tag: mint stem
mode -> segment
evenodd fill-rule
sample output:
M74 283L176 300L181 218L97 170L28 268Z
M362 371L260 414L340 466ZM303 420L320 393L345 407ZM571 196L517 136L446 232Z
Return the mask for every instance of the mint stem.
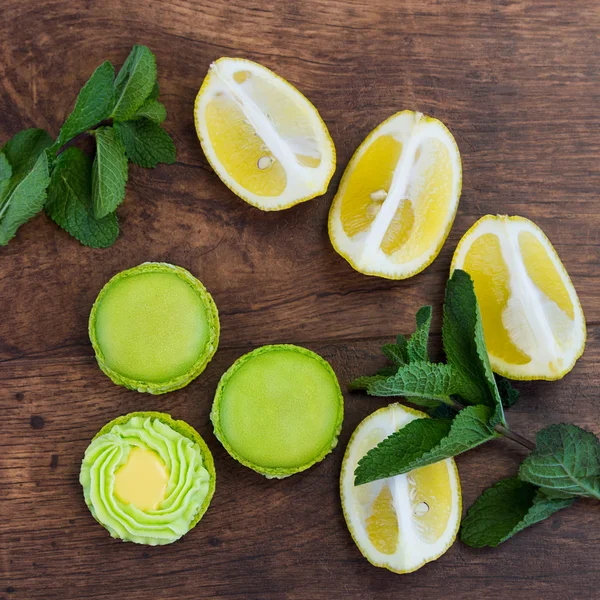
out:
M535 445L532 441L525 437L513 431L507 427L501 424L496 424L494 428L497 432L508 438L521 445L529 450L535 450Z
M523 436L513 431L508 427L499 423L494 426L495 431L519 444L531 451L535 449L535 443ZM458 412L466 408L462 404L451 398L449 404L454 409Z

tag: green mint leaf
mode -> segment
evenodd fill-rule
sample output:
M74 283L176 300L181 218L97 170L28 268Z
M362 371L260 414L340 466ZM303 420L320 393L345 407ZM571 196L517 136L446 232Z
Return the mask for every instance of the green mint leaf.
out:
M397 365L405 365L408 361L408 357L406 349L396 344L387 344L382 347L382 351L385 356L391 361Z
M71 139L109 117L114 104L114 91L113 87L114 75L114 66L107 60L96 69L79 93L73 110L66 120L53 147L57 149L61 147Z
M547 518L556 512L572 504L573 499L562 499L550 498L538 487L514 477L500 481L484 492L471 507L462 523L461 530L461 540L469 546L478 548L486 546L494 547L505 541L520 531Z
M12 168L12 174L13 180L10 187L16 186L22 178L30 172L36 163L42 151L51 146L53 141L49 134L45 130L32 128L24 130L18 133L0 149L8 160Z
M368 393L375 396L402 396L417 404L425 406L432 406L430 400L437 401L433 406L437 406L440 401L449 404L453 404L451 397L462 386L460 374L450 365L424 362L415 362L410 364L399 367L395 374L387 378L374 380L367 387Z
M482 405L468 407L459 412L454 419L415 419L385 439L377 446L369 451L359 462L355 471L355 486L381 479L405 473L417 468L438 462L471 449L499 436L488 424L492 414L492 408Z
M594 434L571 424L558 424L549 426L539 431L536 437L536 449L525 459L520 468L519 475L520 479L539 486L544 489L547 495L555 497L567 497L582 496L600 499L600 441Z
M348 386L349 391L365 390L366 391L370 385L376 382L380 381L384 381L388 377L385 375L375 375L371 376L365 376L357 378L349 383Z
M504 408L510 408L517 402L520 397L520 392L513 387L511 382L507 378L497 375L495 377L498 390Z
M115 103L111 116L115 121L125 121L131 118L153 92L156 81L156 62L154 54L146 46L135 45L115 79L114 86Z
M97 152L93 163L92 180L92 195L94 215L97 219L101 219L114 211L125 198L125 187L128 176L128 165L123 144L112 127L101 127L94 131L97 145Z
M12 168L8 160L3 152L0 152L0 206L4 195L9 186L12 173Z
M505 423L502 405L490 364L485 342L481 317L473 283L469 275L464 271L456 269L446 286L442 335L444 347L448 361L462 376L463 386L458 393L469 404L483 404L495 408L493 423Z
M158 81L155 81L154 85L148 97L150 99L157 100L160 94L160 89Z
M128 157L133 163L146 168L153 168L159 163L171 164L175 162L176 156L176 150L173 142L168 133L156 123L147 119L143 119L115 124Z
M19 227L39 212L43 207L46 195L46 189L50 181L47 154L41 150L35 163L29 172L23 174L19 171L13 176L4 196L0 202L0 245L6 245L14 236ZM24 159L22 164L28 163L28 159Z
M424 361L429 361L428 351L427 350L432 314L432 306L423 306L418 310L416 317L417 328L407 343L407 351L409 362Z
M111 246L115 242L119 231L117 218L114 212L100 219L95 219L92 201L92 160L76 147L70 147L60 154L56 162L52 175L45 207L48 216L61 227L84 245L95 248L103 248Z
M161 123L166 119L167 115L166 109L164 105L156 100L149 97L130 119L135 120L145 118L156 123Z
M428 415L433 418L446 419L453 419L456 415L458 411L448 405L443 403L439 403L438 406L429 408L427 411Z
M376 375L381 375L387 377L394 375L397 372L398 368L397 366L391 366L389 367L384 367L380 369L376 372Z

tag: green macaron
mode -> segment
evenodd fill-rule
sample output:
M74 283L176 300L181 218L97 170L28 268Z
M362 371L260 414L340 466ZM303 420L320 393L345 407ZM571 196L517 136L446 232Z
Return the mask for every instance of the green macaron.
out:
M215 434L230 455L244 465L267 477L283 478L307 469L324 458L336 446L343 419L343 398L337 378L331 366L321 357L308 349L292 345L272 345L259 348L239 358L222 377L217 389L211 413Z
M203 371L217 349L219 336L219 320L217 308L211 296L201 282L185 269L170 264L149 262L118 273L103 287L94 304L89 318L89 334L100 368L114 383L142 392L161 394L184 387Z

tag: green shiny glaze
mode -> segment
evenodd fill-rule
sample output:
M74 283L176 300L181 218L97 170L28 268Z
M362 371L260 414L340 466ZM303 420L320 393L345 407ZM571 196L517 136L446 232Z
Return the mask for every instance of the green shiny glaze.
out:
M146 263L119 273L105 285L95 302L90 316L89 333L100 368L117 384L143 392L159 394L183 387L200 374L215 353L218 344L219 330L218 312L212 298L201 283L186 270L166 263Z
M291 345L274 345L259 348L237 360L221 379L216 394L211 414L216 435L231 456L243 464L268 477L285 477L308 468L325 457L336 445L343 418L343 397L336 377L330 365L318 355L304 348Z
M184 535L196 525L206 511L214 494L216 477L212 455L200 435L186 422L173 420L167 413L153 412L137 412L120 417L105 425L92 440L85 453L80 472L80 482L83 488L85 501L95 519L109 531L112 537L141 544L160 545L172 543ZM130 450L135 445L155 451L165 463L169 472L169 480L165 498L157 510L142 511L133 505L121 502L114 493L114 476L119 467L126 462Z

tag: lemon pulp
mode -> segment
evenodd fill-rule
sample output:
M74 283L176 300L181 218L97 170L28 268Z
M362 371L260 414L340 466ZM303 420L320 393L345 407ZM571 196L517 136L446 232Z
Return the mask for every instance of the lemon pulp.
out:
M558 379L569 371L583 351L586 336L584 316L575 290L565 269L550 242L539 228L529 220L520 217L486 216L479 220L464 236L458 246L452 262L452 269L461 268L468 272L473 279L481 313L486 344L493 370L514 379Z
M376 128L361 145L347 167L331 207L329 225L330 237L335 249L360 272L394 278L408 277L425 268L437 255L453 221L460 193L461 170L459 153L453 138L446 128L438 121L409 111L396 114Z
M195 109L195 123L204 152L215 171L226 185L247 202L265 210L279 210L312 198L324 192L335 168L335 150L328 132L315 107L292 85L262 65L244 59L222 58L212 64L197 97Z

